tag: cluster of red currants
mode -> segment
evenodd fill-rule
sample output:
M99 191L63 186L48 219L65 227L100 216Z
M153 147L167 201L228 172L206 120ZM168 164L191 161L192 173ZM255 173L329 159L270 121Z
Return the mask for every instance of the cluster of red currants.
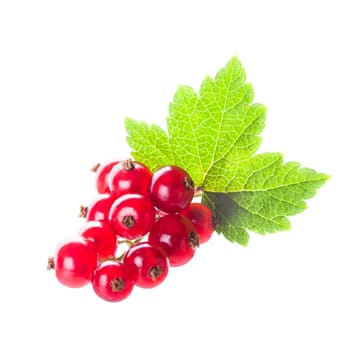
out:
M201 244L209 240L214 230L212 212L207 206L193 201L195 190L194 184L189 174L182 168L175 166L164 166L153 173L142 163L129 160L108 162L96 168L96 186L98 194L90 206L81 208L81 216L85 217L86 221L81 228L78 235L67 239L59 244L53 257L49 258L48 268L53 268L59 281L64 285L75 288L85 286L91 282L93 289L98 296L107 301L120 301L129 296L135 286L146 288L152 288L162 283L168 274L169 266L180 266L186 263L194 256L195 250ZM115 255L124 242L126 248L121 255Z

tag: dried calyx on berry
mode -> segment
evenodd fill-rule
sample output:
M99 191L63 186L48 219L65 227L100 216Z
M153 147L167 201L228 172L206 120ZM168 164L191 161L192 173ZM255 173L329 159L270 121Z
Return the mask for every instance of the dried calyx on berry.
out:
M113 166L108 176L108 183L109 191L119 197L124 194L128 194L133 193L140 194L145 196L148 194L148 190L149 184L152 174L148 167L142 163L129 159L122 161Z

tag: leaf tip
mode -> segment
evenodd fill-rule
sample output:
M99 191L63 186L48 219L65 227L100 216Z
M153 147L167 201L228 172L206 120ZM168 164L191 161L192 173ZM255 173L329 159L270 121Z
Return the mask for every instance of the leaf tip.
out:
M132 118L127 116L127 117L124 118L124 125L126 130L128 131L132 129L137 122L136 120Z
M332 178L332 175L324 173L321 173L321 175L323 178L325 182L326 182Z

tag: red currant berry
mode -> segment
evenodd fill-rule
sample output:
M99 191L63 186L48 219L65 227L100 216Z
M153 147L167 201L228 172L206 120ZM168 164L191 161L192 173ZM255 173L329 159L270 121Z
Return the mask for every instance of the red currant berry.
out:
M149 183L152 175L151 171L143 164L130 159L120 162L113 167L110 173L108 182L110 191L117 196L129 193L136 193L144 195L147 195L148 191Z
M90 241L78 236L67 239L59 244L53 259L53 266L57 278L63 285L74 288L82 287L86 285L90 282L91 275L97 266L97 254L93 244Z
M86 239L90 240L94 244L97 254L98 260L107 258L111 256L114 256L117 248L117 240L116 235L109 224L103 222L95 221L91 221L84 224L80 229L79 234Z
M110 193L109 185L108 184L108 180L110 172L115 165L119 163L119 161L110 161L103 164L100 164L97 168L96 172L95 181L97 192L101 194Z
M115 195L111 194L102 194L95 197L95 198L92 202L87 209L86 216L86 220L89 221L95 221L108 222L108 218L110 209L117 197Z
M200 244L207 242L210 238L214 232L213 219L212 211L206 205L199 203L192 203L179 213L188 218L193 224L199 237Z
M109 219L111 225L117 234L119 236L131 240L139 238L148 233L155 221L155 210L153 204L148 197L143 196L139 194L125 194L117 199L110 208Z
M169 260L171 266L179 266L186 263L194 256L195 248L199 246L199 238L191 221L185 217L179 214L170 214L159 218L153 226L148 237L149 243L154 246L160 247L165 253Z
M117 302L126 299L131 293L133 289L135 282L122 263L118 261L107 260L97 267L92 276L91 279L93 289L98 296L103 299L110 302Z
M194 184L188 173L184 170L176 166L165 166L156 171L153 175L150 184L150 197L155 206L162 211L169 213L179 212L190 204L194 195Z
M168 273L169 261L161 249L153 246L146 242L141 242L131 246L125 255L123 261L125 266L132 275L135 280L135 284L139 287L146 288L152 288L164 281Z

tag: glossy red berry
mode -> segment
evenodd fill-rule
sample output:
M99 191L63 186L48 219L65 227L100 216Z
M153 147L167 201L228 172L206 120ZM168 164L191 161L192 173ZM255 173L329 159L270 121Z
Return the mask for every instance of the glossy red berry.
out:
M199 238L191 221L185 217L179 214L170 214L159 218L153 226L148 237L148 240L151 245L159 247L164 251L169 260L171 266L179 266L185 264L194 256L195 250L199 245Z
M126 299L131 293L133 289L135 282L122 263L118 261L113 261L107 260L97 267L93 274L92 273L91 281L93 289L98 296L104 300L111 302L117 302Z
M183 215L189 219L193 224L199 237L200 244L207 242L211 238L213 231L214 233L213 218L212 211L206 205L199 203L192 203L179 213Z
M131 240L140 238L149 232L155 221L155 210L153 204L148 197L138 194L125 194L118 198L113 204L110 209L109 216L109 222L118 236Z
M132 275L135 280L135 284L139 287L146 288L152 288L162 283L168 274L169 262L163 251L159 248L153 246L146 242L141 242L131 246L125 255L123 261L125 266Z
M134 161L128 158L127 160L120 162L114 166L110 172L108 180L109 190L117 196L129 193L135 193L143 195L147 195L148 191L149 184L152 174L148 167L143 164L139 162Z
M101 194L110 193L108 182L109 175L112 169L115 165L119 163L119 161L114 160L116 161L111 161L101 164L97 167L95 178L95 183L97 191L97 192Z
M189 174L184 170L176 166L165 166L156 171L153 175L150 183L149 194L152 201L157 208L167 213L175 213L180 211L190 204L194 195L194 184Z
M97 196L96 196L89 206L88 206L86 214L86 220L89 221L95 221L108 222L108 218L110 209L117 197L113 194L102 194Z
M79 234L84 238L90 240L94 244L97 254L98 260L107 258L115 255L117 247L117 240L116 235L109 224L104 222L96 221L86 222L80 229Z
M82 287L86 285L90 282L91 275L97 266L97 254L93 244L89 241L84 239L83 237L78 236L67 239L59 244L53 259L53 266L57 278L63 285L74 288Z

